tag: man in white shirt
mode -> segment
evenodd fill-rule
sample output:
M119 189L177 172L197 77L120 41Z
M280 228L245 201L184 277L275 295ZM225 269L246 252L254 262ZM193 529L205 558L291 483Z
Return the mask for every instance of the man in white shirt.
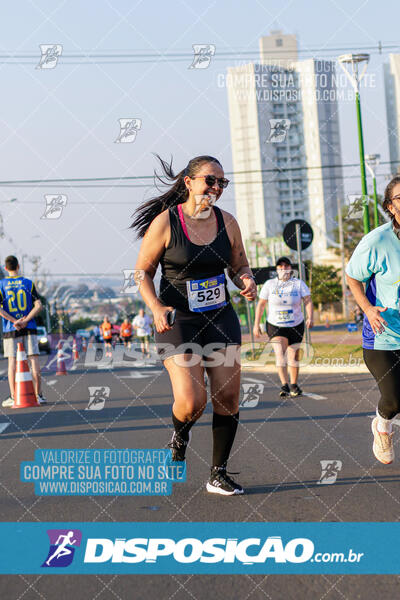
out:
M278 372L282 386L280 392L281 397L289 396L294 397L301 395L302 391L297 384L299 369L296 353L303 338L305 325L302 310L302 302L304 302L307 317L306 326L310 329L313 325L313 308L310 291L305 282L293 276L293 270L290 258L282 257L276 262L277 277L265 282L259 295L259 300L256 308L253 332L255 337L260 337L260 320L268 301L267 333L273 344Z
M132 325L136 332L137 337L139 337L141 344L141 350L144 357L150 357L149 348L149 340L151 335L152 329L152 321L150 317L145 313L144 309L140 309L138 315L135 316L133 320Z

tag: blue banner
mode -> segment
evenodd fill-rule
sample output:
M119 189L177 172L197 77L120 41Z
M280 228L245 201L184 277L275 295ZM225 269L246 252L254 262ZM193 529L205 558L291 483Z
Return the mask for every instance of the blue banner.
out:
M16 523L0 523L0 573L7 574L244 574L399 574L398 541L400 534L400 523L251 523L193 522L59 523Z

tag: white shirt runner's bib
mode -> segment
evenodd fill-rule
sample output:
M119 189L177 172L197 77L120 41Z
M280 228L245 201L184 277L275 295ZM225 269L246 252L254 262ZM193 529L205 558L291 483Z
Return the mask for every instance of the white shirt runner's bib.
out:
M227 304L225 292L225 275L223 274L207 279L186 281L189 309L194 312L202 312L219 308Z
M259 297L268 301L268 313L267 320L271 325L286 327L294 327L300 324L304 319L302 312L302 298L312 294L304 281L296 278L292 278L287 281L280 281L276 277L265 282L260 292Z

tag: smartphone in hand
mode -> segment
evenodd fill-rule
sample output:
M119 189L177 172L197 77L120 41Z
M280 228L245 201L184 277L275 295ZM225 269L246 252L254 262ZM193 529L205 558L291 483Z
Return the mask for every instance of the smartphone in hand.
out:
M167 322L170 327L172 327L175 321L176 315L176 309L173 310L167 313Z

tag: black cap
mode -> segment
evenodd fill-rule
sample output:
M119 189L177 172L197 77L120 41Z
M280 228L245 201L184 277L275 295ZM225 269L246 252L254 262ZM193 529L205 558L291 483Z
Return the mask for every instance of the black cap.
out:
M285 256L281 256L276 262L276 266L278 266L284 264L289 265L287 266L292 266L292 264L289 258Z

